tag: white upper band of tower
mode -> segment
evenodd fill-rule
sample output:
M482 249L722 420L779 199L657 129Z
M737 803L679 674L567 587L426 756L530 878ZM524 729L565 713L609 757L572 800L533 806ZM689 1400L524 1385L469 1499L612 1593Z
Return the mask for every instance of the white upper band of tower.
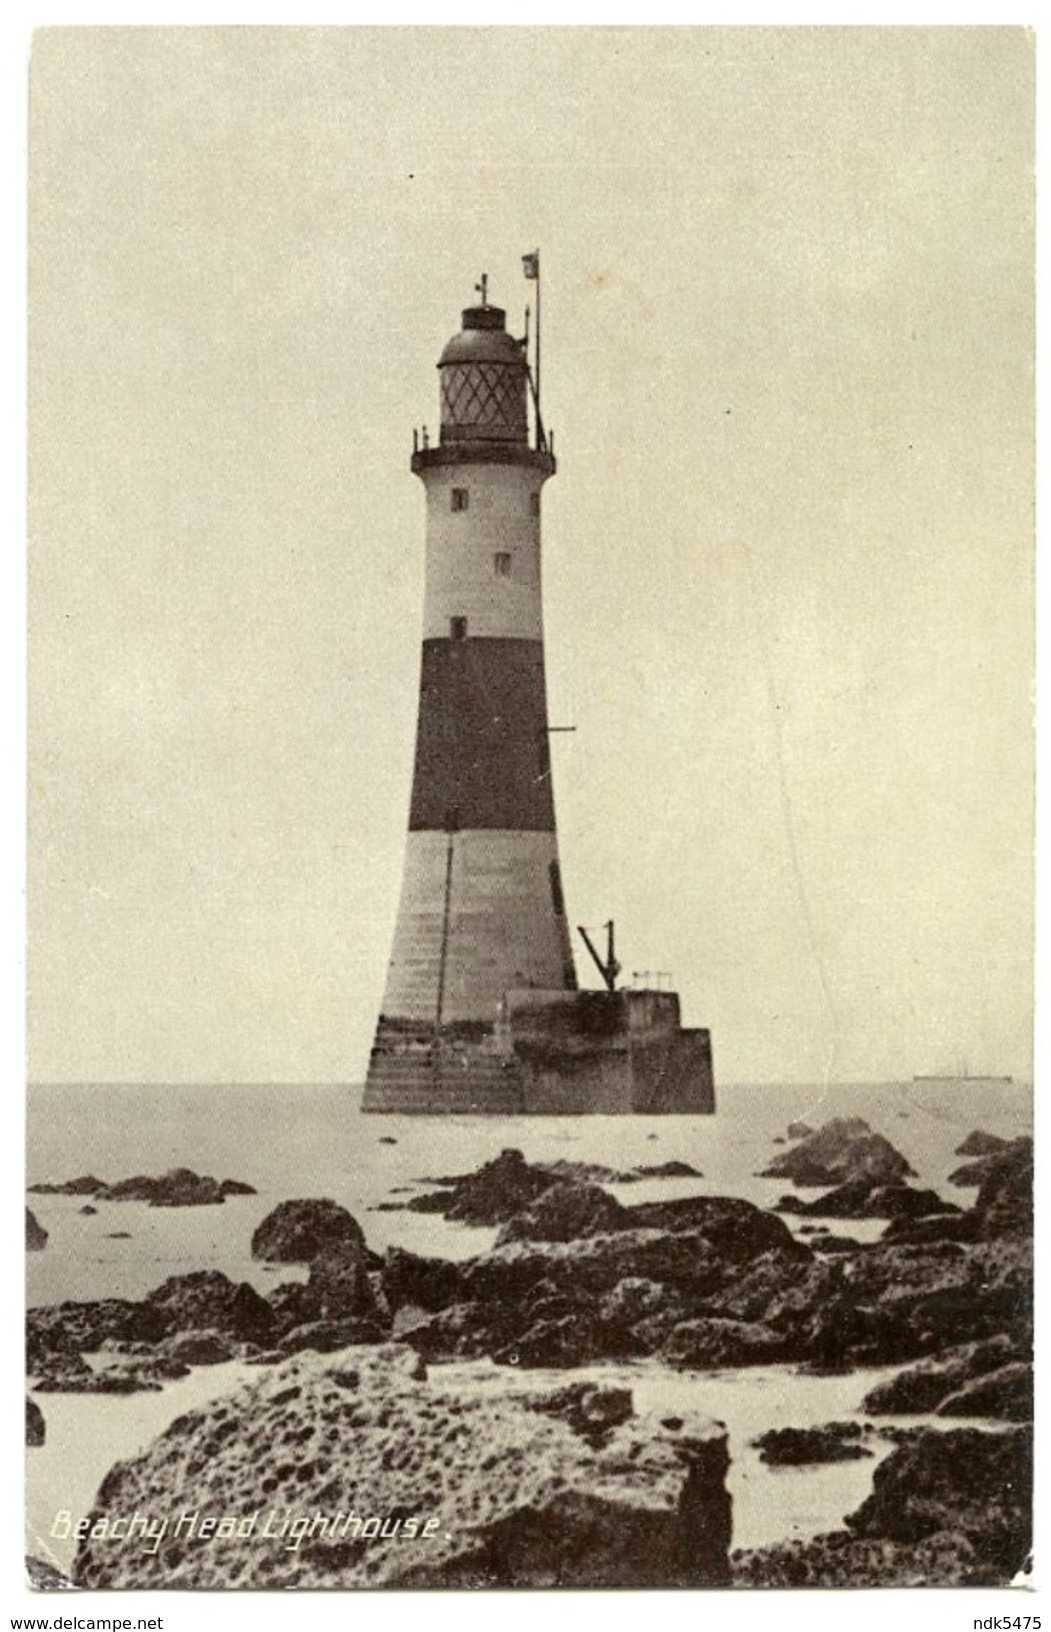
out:
M464 632L470 637L497 637L542 640L539 492L545 473L526 465L469 462L430 469L423 473L427 494L424 638L449 638L454 619L465 619Z

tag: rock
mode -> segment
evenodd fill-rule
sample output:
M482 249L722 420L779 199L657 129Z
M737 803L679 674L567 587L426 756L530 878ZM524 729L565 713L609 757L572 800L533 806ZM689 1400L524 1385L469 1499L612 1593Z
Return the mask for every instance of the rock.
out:
M163 1382L144 1369L133 1367L108 1367L65 1376L50 1376L39 1379L36 1385L38 1392L47 1393L57 1392L78 1394L125 1395L142 1392L161 1392Z
M93 1302L71 1302L29 1309L27 1320L27 1362L30 1368L48 1355L91 1352L121 1341L154 1343L167 1334L168 1326L163 1314L147 1303L120 1299L104 1299Z
M625 1208L598 1185L575 1182L556 1182L544 1190L521 1212L517 1213L503 1225L497 1237L497 1245L516 1240L571 1241L580 1237L610 1232L622 1228Z
M124 1538L85 1537L71 1571L78 1587L94 1589L549 1587L701 1587L727 1584L731 1504L724 1485L728 1459L725 1429L697 1415L623 1417L623 1404L605 1390L531 1405L508 1397L450 1398L408 1369L416 1363L389 1348L332 1359L302 1356L253 1379L238 1391L177 1419L143 1454L110 1470L98 1494L91 1523L130 1512L173 1512L191 1487L201 1518L247 1517L263 1508L281 1513L339 1515L328 1533L274 1538L258 1519L250 1534L187 1544L170 1526L155 1554Z
M954 1154L969 1157L982 1157L995 1154L1008 1148L1012 1142L982 1130L973 1130L955 1150Z
M1007 1586L1026 1565L1030 1549L1032 1456L1031 1433L1019 1428L996 1434L961 1428L953 1431L906 1430L897 1449L875 1470L872 1495L845 1522L846 1530L734 1554L734 1584L776 1587Z
M542 1280L571 1298L576 1305L586 1301L596 1294L607 1292L625 1278L642 1278L661 1282L702 1295L724 1284L727 1263L700 1232L671 1233L656 1229L638 1229L582 1238L573 1242L508 1242L462 1265L462 1286L467 1298L480 1303L498 1304L509 1314Z
M45 1444L46 1436L46 1423L42 1410L33 1398L26 1397L26 1419L25 1442L27 1448L36 1448L41 1447Z
M73 1590L73 1584L68 1578L46 1561L28 1555L25 1560L25 1566L29 1587L36 1591L54 1591Z
M160 1176L137 1175L107 1186L96 1193L96 1199L106 1201L143 1201L154 1207L173 1207L223 1204L224 1199L223 1188L215 1178L199 1175L187 1168L175 1168Z
M844 1530L801 1541L789 1541L734 1553L732 1563L734 1586L781 1588L825 1588L946 1587L984 1584L975 1578L979 1565L973 1548L963 1535L941 1533L914 1545L852 1537Z
M676 1324L663 1347L662 1360L676 1369L720 1369L778 1361L785 1357L786 1343L783 1335L766 1324L703 1316Z
M991 1433L976 1429L921 1430L914 1439L899 1446L875 1469L872 1494L845 1522L852 1535L913 1545L941 1532L962 1533L975 1552L976 1573L985 1584L1007 1584L1025 1565L1031 1551L1032 1430L1015 1427Z
M815 1131L806 1121L793 1121L788 1126L786 1132L788 1140L797 1140L811 1137Z
M311 1261L307 1293L313 1300L317 1320L366 1320L385 1327L389 1322L386 1310L381 1307L373 1288L365 1248L356 1241L345 1240L328 1243Z
M389 1309L396 1310L407 1304L430 1313L444 1308L460 1300L463 1294L463 1280L460 1266L444 1260L421 1257L402 1248L392 1246L387 1251L382 1272L382 1287Z
M240 1340L256 1342L266 1347L274 1333L274 1315L270 1304L247 1282L235 1283L220 1271L208 1270L170 1278L148 1294L146 1304L162 1318L166 1332L217 1331Z
M266 1217L253 1234L250 1251L253 1258L286 1263L310 1263L324 1247L336 1242L348 1242L364 1246L364 1236L360 1226L349 1211L331 1199L298 1199L283 1202Z
M1033 1420L1034 1396L1032 1364L1014 1361L998 1370L965 1383L937 1407L938 1416L992 1417L1011 1422L1029 1422Z
M106 1239L132 1239L130 1232L124 1231L116 1231L114 1232L107 1232Z
M48 1233L38 1222L31 1210L27 1206L26 1211L26 1251L42 1251L47 1245Z
M862 1431L858 1424L850 1422L832 1422L821 1427L805 1428L788 1427L769 1430L751 1442L760 1452L760 1460L767 1464L780 1466L828 1463L869 1458L873 1453L860 1443Z
M383 1136L380 1136L377 1142L386 1145L396 1145L398 1141L394 1137L387 1135Z
M968 1243L978 1240L978 1220L970 1213L936 1214L915 1219L903 1218L890 1221L880 1240L885 1243L904 1243L919 1244L944 1241Z
M83 1215L97 1215L98 1209L94 1206L90 1204L86 1204L77 1210Z
M867 1179L851 1180L809 1203L793 1196L781 1197L776 1210L809 1217L868 1218L908 1219L935 1214L961 1214L961 1209L952 1203L946 1202L932 1190L919 1190L905 1184L880 1184Z
M673 1233L685 1231L699 1233L724 1263L743 1264L773 1250L808 1263L812 1255L805 1244L795 1239L787 1226L776 1215L738 1198L703 1196L640 1204L624 1209L624 1224L629 1230L656 1229Z
M597 1184L634 1182L635 1172L623 1172L600 1163L568 1160L561 1158L554 1161L533 1165L532 1172L548 1175L549 1182L570 1182L590 1184Z
M890 1184L914 1174L905 1157L861 1118L834 1119L774 1160L761 1176L788 1178L799 1186L812 1187L843 1184L850 1180L867 1179L875 1183Z
M565 1388L529 1397L524 1402L527 1409L558 1417L595 1447L608 1442L613 1430L630 1420L634 1413L633 1398L630 1389L602 1386L588 1382L575 1382Z
M869 1391L863 1400L861 1409L868 1414L917 1415L936 1411L943 1401L955 1394L968 1382L997 1372L1006 1364L1025 1357L1023 1346L1008 1334L1002 1333L988 1339L957 1346L906 1370Z
M407 1205L412 1211L439 1211L449 1219L475 1225L490 1225L503 1223L524 1209L555 1181L551 1173L527 1164L521 1150L507 1149L475 1173L444 1181L451 1188L436 1195L413 1198Z
M384 1328L373 1322L361 1319L313 1321L294 1327L281 1338L280 1347L283 1353L289 1354L307 1350L328 1353L343 1349L351 1345L383 1343L386 1335Z
M254 1195L258 1193L255 1187L246 1182L227 1178L222 1181L220 1185L221 1194L225 1197Z
M862 1244L854 1238L827 1233L817 1239L814 1244L815 1250L821 1253L838 1254L853 1253L862 1249Z
M680 1160L673 1159L656 1165L641 1164L632 1169L631 1178L677 1178L681 1177L702 1178L703 1174L688 1163Z
M172 1360L189 1368L199 1366L208 1366L227 1362L236 1357L238 1351L235 1343L227 1334L214 1330L182 1331L165 1341L164 1353Z
M85 1175L58 1183L38 1183L27 1186L29 1193L75 1196L93 1196L106 1188L105 1182L92 1175Z
M317 1314L315 1299L305 1282L282 1282L269 1293L266 1300L274 1318L274 1330L279 1337L297 1326L313 1321Z
M638 1277L627 1277L618 1281L604 1297L599 1308L603 1324L610 1326L621 1326L628 1330L641 1320L674 1314L675 1304L668 1288L655 1280Z
M27 1368L35 1388L42 1388L47 1392L65 1392L67 1383L85 1377L92 1370L78 1353L57 1353L41 1357Z
M1031 1238L1033 1231L1033 1193L1034 1173L1033 1144L1031 1139L1020 1139L996 1156L986 1159L994 1164L982 1180L974 1206L979 1239L988 1240L1001 1236L1019 1236Z
M962 1188L980 1187L985 1180L1005 1168L1009 1171L1024 1171L1027 1163L1032 1161L1032 1140L1027 1137L1009 1142L998 1149L965 1164L950 1173L948 1182Z
M502 1345L493 1345L490 1356L497 1364L538 1368L575 1368L610 1357L612 1346L597 1317L589 1310L575 1310L568 1313L541 1316L527 1323L522 1331Z

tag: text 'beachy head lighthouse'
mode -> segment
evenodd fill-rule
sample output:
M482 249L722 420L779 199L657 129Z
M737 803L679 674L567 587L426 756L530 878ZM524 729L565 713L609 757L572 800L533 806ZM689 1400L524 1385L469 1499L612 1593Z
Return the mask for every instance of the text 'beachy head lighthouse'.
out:
M545 684L541 584L541 492L556 467L539 411L539 339L532 367L527 342L507 333L504 310L489 303L485 278L439 360L441 423L439 441L416 437L411 466L426 490L426 552L423 643L416 750L403 881L393 947L363 1102L366 1110L510 1113L713 1109L707 1033L680 1030L677 997L669 992L618 992L611 977L604 992L580 992L574 971L558 855ZM655 1046L666 1057L655 1097L678 1102L645 1105L638 1066ZM539 256L525 256L526 275L539 285ZM691 1056L698 1088L682 1103Z

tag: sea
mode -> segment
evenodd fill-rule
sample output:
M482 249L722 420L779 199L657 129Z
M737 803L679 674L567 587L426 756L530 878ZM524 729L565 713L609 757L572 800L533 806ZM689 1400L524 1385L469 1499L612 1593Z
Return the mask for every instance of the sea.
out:
M82 1213L85 1198L33 1194L26 1198L49 1236L46 1249L28 1255L28 1304L144 1295L169 1276L212 1267L265 1291L306 1271L260 1264L249 1256L252 1231L277 1202L297 1197L332 1197L354 1213L374 1250L399 1244L421 1254L462 1260L490 1247L497 1231L450 1223L436 1215L387 1209L429 1189L437 1177L471 1172L506 1148L519 1148L530 1161L572 1160L602 1163L619 1171L676 1160L690 1163L702 1177L608 1185L625 1204L695 1194L732 1195L771 1208L792 1186L759 1175L784 1146L791 1121L817 1126L833 1117L860 1116L904 1153L922 1185L966 1206L974 1195L947 1182L961 1160L955 1149L973 1128L1010 1138L1032 1131L1032 1085L1003 1079L948 1078L878 1083L721 1085L715 1116L498 1118L363 1116L360 1086L340 1084L35 1084L28 1090L27 1183L55 1182L90 1173L107 1182L185 1165L202 1174L247 1181L258 1193L207 1207L156 1210L138 1202L101 1203L95 1215ZM633 1389L636 1409L697 1410L728 1425L735 1547L750 1547L834 1529L870 1492L874 1467L891 1446L871 1436L871 1459L803 1468L768 1468L751 1442L766 1429L856 1418L864 1395L898 1366L817 1379L786 1365L688 1374L645 1361L587 1367L587 1376ZM258 1372L237 1362L198 1369L159 1392L128 1396L40 1395L47 1424L46 1444L27 1453L27 1551L65 1568L73 1555L68 1525L89 1513L97 1487L114 1462L133 1456L182 1412L235 1389ZM516 1371L480 1361L431 1366L432 1385L460 1394L531 1392L566 1382L565 1372ZM878 1240L883 1221L848 1221L829 1226L858 1240ZM906 1425L935 1419L901 1417L888 1420Z

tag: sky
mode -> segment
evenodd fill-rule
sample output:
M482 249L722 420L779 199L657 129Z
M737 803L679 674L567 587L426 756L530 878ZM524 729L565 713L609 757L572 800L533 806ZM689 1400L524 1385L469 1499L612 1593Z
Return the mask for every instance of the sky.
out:
M75 29L38 32L31 61L29 1073L41 1080L361 1080L378 1008L397 904L412 760L423 587L423 491L408 470L413 425L438 423L436 360L482 270L517 331L527 297L519 256L540 245L544 280L543 395L560 467L544 498L546 655L553 747L563 878L572 923L615 921L624 969L670 971L689 1022L712 1028L717 1080L865 1079L964 1069L1029 1076L1032 1008L1033 38L1024 29L804 29Z

